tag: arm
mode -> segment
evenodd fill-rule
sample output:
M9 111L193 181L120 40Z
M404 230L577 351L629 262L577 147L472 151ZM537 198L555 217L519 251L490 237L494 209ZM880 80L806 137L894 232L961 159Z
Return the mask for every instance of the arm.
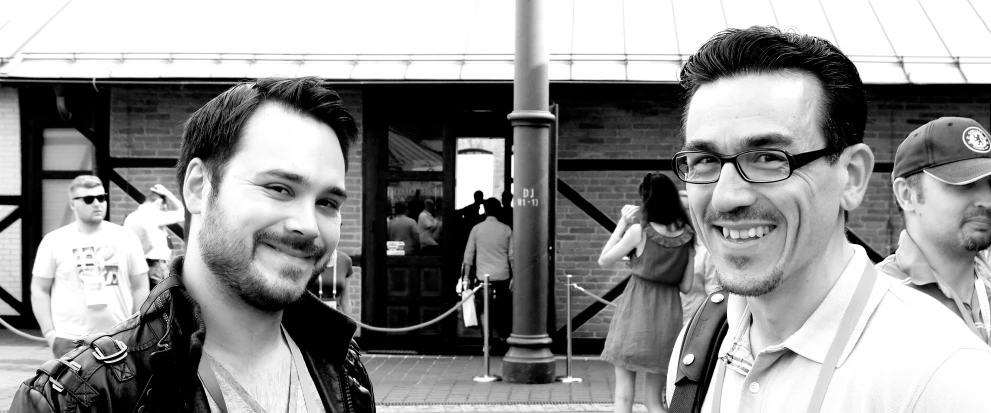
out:
M140 242L135 235L131 232L128 242L130 248L127 252L128 260L128 269L130 286L133 302L133 306L132 311L138 312L149 294L149 280L147 275L149 270Z
M46 278L33 275L30 288L31 294L31 306L40 328L50 347L53 345L55 335L51 311L51 290L54 283L54 278Z
M162 185L159 184L152 187L151 190L161 195L174 210L166 211L161 214L162 220L156 224L160 226L164 226L176 223L184 222L185 218L185 210L183 204L175 195Z
M695 268L694 263L696 251L695 250L694 243L691 243L689 249L688 265L687 264L681 281L679 285L680 291L684 294L688 294L691 290L695 275Z
M463 259L463 263L468 266L474 265L474 263L476 244L475 246L476 240L477 226L474 226L470 232L465 249Z
M634 224L627 229L618 225L616 229L603 249L598 261L600 267L605 268L615 263L634 250L641 240L642 234L642 230L640 224ZM620 233L621 229L626 233Z
M410 226L408 231L410 236L409 238L412 240L412 251L419 251L420 245L419 234L415 225L411 227Z
M621 216L618 221L615 229L601 252L598 262L599 266L604 268L612 265L635 248L639 242L641 237L641 229L639 224L630 225L639 209L638 207L631 205L625 205L622 209ZM631 234L635 229L635 233Z

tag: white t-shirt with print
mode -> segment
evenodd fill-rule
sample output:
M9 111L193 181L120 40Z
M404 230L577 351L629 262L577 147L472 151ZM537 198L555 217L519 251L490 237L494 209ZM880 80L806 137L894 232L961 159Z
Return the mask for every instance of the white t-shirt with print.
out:
M43 278L54 278L51 293L52 318L56 335L63 338L72 339L103 331L121 322L131 315L134 306L129 275L147 273L148 269L140 242L133 232L111 222L102 222L98 230L90 235L79 232L77 223L73 222L46 235L39 246L33 269L33 276Z

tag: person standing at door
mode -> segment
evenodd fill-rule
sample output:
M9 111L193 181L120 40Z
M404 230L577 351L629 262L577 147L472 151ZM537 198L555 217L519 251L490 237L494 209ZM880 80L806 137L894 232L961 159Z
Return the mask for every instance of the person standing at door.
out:
M351 299L348 287L348 282L353 274L353 264L350 256L338 249L333 254L324 270L308 284L308 290L333 308L349 316L352 314Z
M500 344L504 343L511 333L512 327L512 306L513 254L512 231L507 225L497 221L501 207L498 200L494 198L487 198L483 203L486 215L483 221L471 228L463 258L463 264L468 268L474 265L476 269L475 273L479 281L483 281L484 274L488 274L490 283L490 315L491 331ZM475 294L477 310L483 309L483 294Z
M425 199L423 203L424 208L419 215L417 223L418 225L420 246L422 255L438 255L440 252L439 244L437 240L440 234L442 222L435 217L435 202L431 199Z
M362 413L375 411L371 383L353 339L356 323L305 291L310 280L324 270L340 240L341 209L348 196L346 191L347 153L358 132L356 123L338 94L318 78L273 78L237 84L210 101L191 115L183 129L175 177L187 212L186 254L173 261L170 274L141 308L140 316L129 318L108 331L86 337L81 346L61 359L46 362L34 377L22 383L14 397L11 412L141 412L146 411L245 412L249 411Z
M615 413L631 413L635 392L636 372L644 372L644 403L650 413L664 412L662 397L669 359L682 324L682 306L679 293L689 293L694 277L694 233L687 215L681 206L677 189L671 179L660 173L646 174L639 186L639 194L643 202L643 207L628 205L624 206L616 228L603 248L597 263L603 268L609 268L624 257L630 257L631 275L614 311L601 358L615 365L616 385L615 394Z
M39 246L32 271L31 302L36 319L56 358L75 348L72 341L107 329L127 319L141 306L148 294L148 269L141 243L134 233L119 225L105 221L108 200L105 188L98 177L90 175L80 175L69 184L69 206L75 217L75 221L46 235Z
M400 241L404 242L404 249L405 255L411 255L416 253L420 247L420 239L417 222L408 216L408 204L404 201L398 201L394 207L395 215L388 223L388 241Z
M124 219L124 226L136 234L141 243L149 269L149 289L154 289L168 274L167 264L172 255L172 250L169 245L169 236L166 230L166 226L183 222L185 218L185 211L181 202L166 188L160 183L151 188L144 202L133 212Z

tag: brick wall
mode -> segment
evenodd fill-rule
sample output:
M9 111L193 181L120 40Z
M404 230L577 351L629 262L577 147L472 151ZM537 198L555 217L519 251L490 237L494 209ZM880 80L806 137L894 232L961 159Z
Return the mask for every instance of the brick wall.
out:
M560 105L558 158L668 158L680 148L680 117L682 106L678 100L678 88L670 85L642 86L560 85L552 88L552 100ZM979 86L873 86L868 89L870 106L866 140L873 150L878 161L891 162L898 145L908 133L929 120L942 116L961 116L974 118L984 125L991 125L991 88ZM560 194L557 199L557 264L555 289L558 327L565 323L564 274L572 274L576 283L601 296L630 272L624 262L607 269L598 268L597 259L610 234ZM898 234L903 227L890 187L890 174L874 173L863 204L851 214L849 226L881 254L891 253L897 245ZM614 221L624 204L638 204L637 186L646 171L632 172L561 172L559 176ZM604 338L613 312L607 308L576 332L576 338ZM573 312L577 313L594 301L575 291L573 298ZM666 171L670 166L658 163L657 169Z
M168 85L164 86L116 86L111 92L111 155L117 157L156 157L177 158L183 123L195 110L227 88L219 86L197 86ZM353 256L361 252L361 146L360 139L352 145L346 182L349 198L342 210L343 221L340 249ZM154 184L161 183L178 195L173 168L116 168L117 172L132 185L145 193ZM125 215L136 209L137 205L121 188L111 184L111 221L121 223ZM340 93L347 107L361 126L361 92L356 89L340 89ZM355 277L350 284L356 316L360 316L360 268L355 267ZM183 245L180 239L172 237L178 255Z
M8 87L0 87L0 195L21 195L21 179L20 120L18 92L16 88ZM0 287L19 299L22 293L21 286L21 224L19 220L0 233L0 264ZM0 300L0 315L18 314L5 303ZM0 221L4 218L17 207L13 206L0 206Z

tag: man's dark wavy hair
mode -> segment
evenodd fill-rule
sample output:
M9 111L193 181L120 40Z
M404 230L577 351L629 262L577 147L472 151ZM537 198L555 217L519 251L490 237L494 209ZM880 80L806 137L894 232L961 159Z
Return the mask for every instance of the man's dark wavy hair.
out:
M325 85L321 79L313 77L298 78L265 78L236 85L208 102L190 116L184 125L176 174L179 192L182 193L186 171L191 159L198 158L202 160L209 177L212 188L211 196L216 196L224 176L227 164L237 151L244 127L248 120L263 103L272 102L280 104L291 111L314 118L330 126L338 137L347 171L350 146L357 138L358 128L353 116L346 110L338 93ZM187 235L191 216L187 211L186 218Z
M687 114L692 97L701 86L725 78L744 75L786 71L794 71L808 73L818 79L822 90L822 105L820 116L820 129L832 154L828 159L830 163L835 162L846 147L863 142L867 113L866 93L857 69L853 62L829 41L814 36L795 33L785 33L774 27L753 26L747 29L729 29L716 34L688 59L680 74L680 83L684 90L683 99L685 106L684 118Z

